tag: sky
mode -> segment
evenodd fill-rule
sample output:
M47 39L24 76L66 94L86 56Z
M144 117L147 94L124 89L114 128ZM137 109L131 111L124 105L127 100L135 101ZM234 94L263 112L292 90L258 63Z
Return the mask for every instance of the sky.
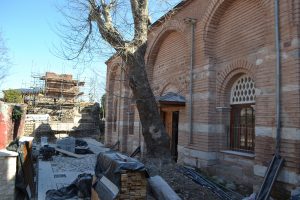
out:
M93 91L97 93L97 98L101 97L104 92L105 84L106 66L104 62L109 57L96 59L87 65L79 65L74 69L74 62L61 59L54 55L55 47L59 46L62 39L58 36L57 31L58 25L66 20L58 10L66 1L64 0L1 0L0 5L0 30L5 40L11 59L12 65L8 76L0 86L0 92L4 89L27 88L35 86L33 75L41 75L48 71L59 73L73 74L74 78L86 82L86 86L84 90L86 96ZM169 9L181 0L153 0L148 2L156 15L153 19L157 19L167 11L161 4L167 2L167 8ZM96 90L90 88L90 80L97 80L96 86ZM160 7L161 13L157 12ZM170 6L169 2L174 4Z
M105 60L100 60L90 63L86 66L80 65L74 68L74 62L68 61L57 57L53 52L55 52L55 46L59 46L61 40L56 31L61 21L65 20L63 16L58 12L57 7L59 0L1 0L0 5L0 28L11 58L12 65L8 76L2 84L0 89L21 88L33 86L34 80L31 74L43 74L47 71L50 71L58 73L68 73L73 74L74 78L89 82L90 78L95 76L95 71L99 74L97 81L99 85L98 89L100 93L104 93L104 88L106 69ZM87 83L85 90L87 95L89 88L89 83Z

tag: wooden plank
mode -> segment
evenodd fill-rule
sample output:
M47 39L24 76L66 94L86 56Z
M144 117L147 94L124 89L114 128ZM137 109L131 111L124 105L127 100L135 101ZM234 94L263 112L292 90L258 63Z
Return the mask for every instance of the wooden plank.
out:
M72 157L79 158L83 158L84 156L85 155L80 155L67 151L56 147L55 150L61 153Z

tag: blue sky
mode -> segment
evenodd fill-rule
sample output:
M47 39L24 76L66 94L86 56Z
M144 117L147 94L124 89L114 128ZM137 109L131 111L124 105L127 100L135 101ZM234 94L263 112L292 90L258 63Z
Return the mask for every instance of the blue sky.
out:
M64 22L65 19L57 9L57 6L61 7L66 1L64 0L1 0L0 5L0 29L8 47L11 58L13 64L5 81L0 86L0 90L11 88L21 88L33 86L33 79L31 76L32 73L38 73L42 74L48 71L59 73L72 73L74 77L87 82L97 75L97 92L104 93L106 69L105 60L109 57L99 59L85 66L79 64L80 69L74 69L74 62L64 60L59 58L51 53L55 51L55 46L59 46L61 40L57 34L57 30L59 23ZM154 10L156 16L151 19L155 20L171 7L168 3L166 7L161 6L166 0L149 0L150 9ZM169 0L173 6L181 0ZM89 89L87 84L84 92L87 94ZM85 69L83 72L81 69Z
M102 83L103 88L106 67L103 60L89 64L90 66L78 66L86 69L83 74L81 70L74 69L74 63L69 61L64 60L57 57L50 52L55 51L55 46L58 46L60 42L60 38L56 33L56 29L60 22L64 20L63 16L58 12L56 6L60 0L1 0L0 7L0 29L6 41L6 45L9 49L9 53L13 64L9 72L9 75L1 86L0 90L11 88L30 87L32 81L31 74L32 72L39 73L43 73L46 71L52 71L58 73L70 73L82 80L88 81L90 76L93 76L92 68L101 74L98 81Z

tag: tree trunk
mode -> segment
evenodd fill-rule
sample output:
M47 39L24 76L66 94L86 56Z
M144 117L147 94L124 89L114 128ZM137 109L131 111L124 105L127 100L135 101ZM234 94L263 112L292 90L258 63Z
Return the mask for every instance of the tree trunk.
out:
M139 114L140 119L142 126L142 131L146 145L147 151L148 156L153 156L157 158L163 158L170 159L169 141L169 137L165 130L164 126L161 119L156 101L149 83L146 71L145 65L145 61L144 56L145 56L146 44L140 46L134 54L128 53L122 57L128 68L129 85L132 90L134 98L136 99L136 103Z

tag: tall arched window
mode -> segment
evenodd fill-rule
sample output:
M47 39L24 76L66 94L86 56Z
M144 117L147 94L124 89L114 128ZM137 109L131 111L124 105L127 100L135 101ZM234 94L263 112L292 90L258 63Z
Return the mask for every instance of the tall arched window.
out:
M231 104L231 114L230 137L230 145L231 149L236 150L247 151L252 152L254 151L255 129L255 111L253 107L255 104L255 84L251 77L247 75L243 75L234 83L231 89L231 94L230 98Z

